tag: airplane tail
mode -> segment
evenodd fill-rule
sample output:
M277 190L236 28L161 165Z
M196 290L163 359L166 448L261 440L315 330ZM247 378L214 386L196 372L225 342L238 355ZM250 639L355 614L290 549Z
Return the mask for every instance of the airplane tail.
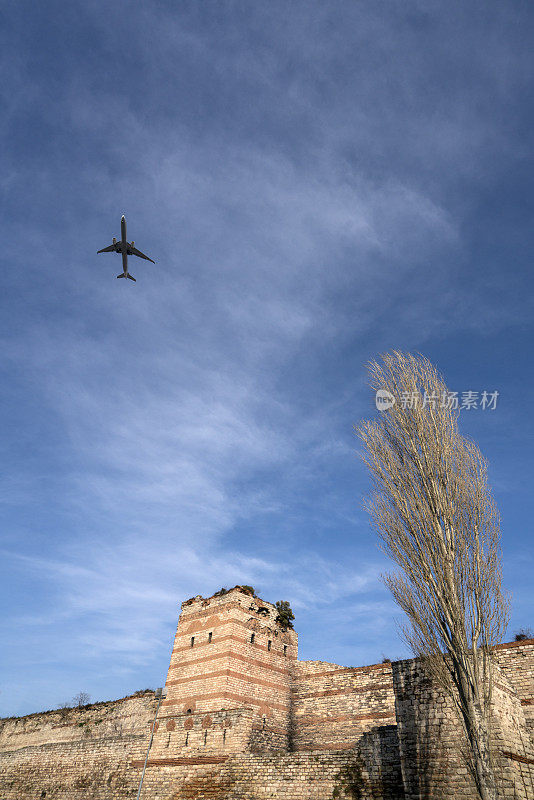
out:
M120 273L122 274L117 275L117 279L121 278L125 278L125 277L135 282L136 280L133 276L128 273L125 275L124 273Z

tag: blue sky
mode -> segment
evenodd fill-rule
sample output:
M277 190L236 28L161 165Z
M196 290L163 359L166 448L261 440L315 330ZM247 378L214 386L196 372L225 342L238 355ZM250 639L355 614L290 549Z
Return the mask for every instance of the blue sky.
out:
M163 684L182 600L239 583L251 583L266 600L289 599L295 612L301 657L356 666L409 655L396 630L401 616L379 579L388 568L362 506L370 487L352 426L376 413L366 379L365 362L391 349L425 353L443 373L451 391L500 391L497 409L463 411L459 423L491 462L490 478L502 516L504 584L514 595L509 639L520 626L532 626L533 410L533 66L534 10L528 2L208 2L16 2L1 7L2 277L0 328L1 651L0 715L22 714L59 705L83 689L96 701ZM121 259L95 253L118 235L124 212L130 238L158 263L131 262L138 283L116 280Z

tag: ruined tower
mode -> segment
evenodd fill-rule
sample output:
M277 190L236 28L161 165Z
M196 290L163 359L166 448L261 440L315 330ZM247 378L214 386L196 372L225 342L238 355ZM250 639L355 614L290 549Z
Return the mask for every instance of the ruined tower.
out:
M276 621L278 614L275 606L256 597L245 587L237 587L206 599L198 596L183 603L175 638L166 683L167 695L161 706L150 758L226 754L248 751L259 752L287 751L290 737L290 683L291 667L297 660L297 634Z

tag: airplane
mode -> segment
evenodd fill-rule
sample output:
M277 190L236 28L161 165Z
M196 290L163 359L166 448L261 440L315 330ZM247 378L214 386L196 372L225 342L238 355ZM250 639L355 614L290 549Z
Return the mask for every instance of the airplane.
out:
M128 244L126 236L126 222L124 214L121 218L121 241L117 241L114 236L112 240L112 245L97 251L97 254L107 252L114 252L122 254L123 272L116 277L119 278L127 278L135 282L136 280L128 271L128 255L135 255L146 260L152 261L150 263L155 263L153 260L134 247L134 241Z

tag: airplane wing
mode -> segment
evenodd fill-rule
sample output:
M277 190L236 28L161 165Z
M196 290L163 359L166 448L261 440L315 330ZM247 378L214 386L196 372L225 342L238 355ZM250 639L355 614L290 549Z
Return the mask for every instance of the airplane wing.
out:
M114 252L115 250L115 245L111 245L96 252L98 253L109 252Z
M144 259L150 261L155 264L155 261L154 261L150 258L134 247L133 248L130 244L128 247L128 254L134 255Z

